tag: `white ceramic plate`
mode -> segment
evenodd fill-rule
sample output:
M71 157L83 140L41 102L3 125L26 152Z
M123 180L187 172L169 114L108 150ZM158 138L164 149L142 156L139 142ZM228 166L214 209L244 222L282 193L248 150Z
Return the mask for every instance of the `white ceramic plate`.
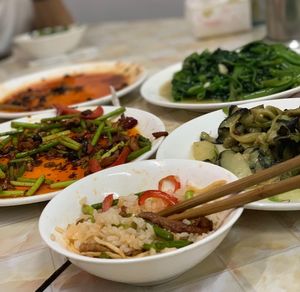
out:
M130 116L135 118L139 121L137 127L140 133L152 141L152 146L151 150L142 155L135 160L136 161L147 159L151 157L155 153L162 141L163 137L157 139L153 139L152 132L165 131L165 127L163 123L159 118L152 114L141 110L130 108L126 108L125 116ZM52 193L43 194L29 197L11 198L0 199L0 206L8 206L28 204L45 201L52 199L58 192L50 192ZM51 112L47 113L30 116L18 119L15 121L30 122L39 122L43 118L50 117L55 115L55 111L51 109ZM12 122L6 122L1 124L0 125L0 132L7 131L11 129L10 124ZM104 114L118 108L113 106L104 106ZM90 107L80 107L79 110L82 111L88 109L94 109Z
M0 85L0 102L6 98L9 95L41 81L49 80L58 78L68 74L70 75L84 73L99 73L114 70L125 72L128 74L130 84L117 92L118 97L121 97L135 89L143 82L146 77L145 69L141 66L136 64L116 61L110 61L108 62L93 62L67 66L46 70L9 80L1 84ZM0 118L7 119L11 119L44 112L51 112L51 110L43 110L28 112L8 112L0 110ZM92 100L72 105L73 106L88 106L108 103L112 98L111 94L106 96L100 97Z
M178 63L163 70L152 76L145 82L141 88L141 93L144 99L153 104L164 107L173 108L193 110L200 111L209 111L219 109L227 106L234 105L238 105L247 103L251 102L267 100L288 97L300 91L300 86L278 93L254 99L249 100L239 101L211 103L190 102L186 101L182 102L176 102L162 95L161 89L164 85L172 80L173 74L181 69L183 63Z
M194 141L199 141L200 133L204 131L215 137L217 136L217 130L220 123L226 116L222 110L219 110L196 118L184 124L172 132L164 141L161 145L157 153L157 159L170 158L193 159L192 152L192 145ZM282 211L291 210L300 210L300 202L272 202L268 200L261 200L261 201L250 203L244 207L249 209L270 210L278 210ZM271 101L257 102L248 104L244 104L243 107L251 108L262 104L275 106L282 109L288 109L295 108L300 106L300 98L291 98L293 99L269 100Z

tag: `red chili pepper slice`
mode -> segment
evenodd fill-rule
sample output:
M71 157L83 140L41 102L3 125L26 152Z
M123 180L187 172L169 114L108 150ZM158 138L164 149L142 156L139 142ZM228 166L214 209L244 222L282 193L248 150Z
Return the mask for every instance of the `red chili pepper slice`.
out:
M113 194L108 194L110 195L107 195L104 199L102 203L102 211L104 212L108 210L112 206L113 200Z
M97 172L101 170L101 167L97 159L93 158L89 160L88 165L88 169L90 173L94 173Z
M138 204L139 202L139 205L143 205L148 198L157 198L161 199L169 205L174 205L178 203L178 199L175 197L171 195L166 193L159 190L148 190L144 192L139 196Z
M163 178L159 181L158 186L159 190L163 191L163 187L164 183L169 182L173 185L173 189L172 191L173 193L177 191L181 186L180 182L177 177L173 175L168 175L170 176L167 176Z
M95 119L101 116L102 116L104 111L102 106L97 106L97 108L90 113L85 115L86 114L81 114L81 118L86 119Z
M129 154L131 151L129 147L127 146L125 146L122 150L118 158L110 165L111 167L114 166L120 165L126 163L127 158Z
M57 115L61 115L76 114L81 112L77 110L64 105L58 104L53 104L53 106L56 110L57 111Z

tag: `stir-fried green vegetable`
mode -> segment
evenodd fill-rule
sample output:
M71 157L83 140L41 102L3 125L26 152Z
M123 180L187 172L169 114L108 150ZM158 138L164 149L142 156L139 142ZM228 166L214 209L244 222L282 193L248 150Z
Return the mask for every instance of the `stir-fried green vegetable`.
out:
M136 132L135 128L138 122L135 118L124 115L126 108L122 107L103 115L103 108L99 105L94 111L88 110L82 112L57 104L58 116L42 119L37 123L12 121L11 126L13 130L0 133L0 185L1 197L10 196L31 196L41 192L65 188L87 174L93 173L105 168L122 164L132 161L151 149L152 144L149 139ZM55 176L55 182L48 179ZM31 177L34 170L36 177ZM64 176L59 175L64 172Z
M218 129L218 136L215 138L204 132L201 133L200 141L194 143L193 148L194 157L199 160L204 160L218 164L234 173L239 177L245 177L259 170L267 168L271 166L299 155L300 151L300 108L285 110L281 110L273 106L265 106L261 105L250 109L233 106L230 107L228 117L221 122ZM276 179L281 179L298 174L300 170L298 169L285 174ZM218 149L216 160L211 161L211 149ZM209 149L206 144L208 143L213 146ZM202 147L205 141L205 147Z
M210 101L231 101L252 99L280 92L300 85L300 56L293 51L281 44L267 44L259 41L247 44L239 51L230 51L218 49L213 52L205 51L200 54L194 53L189 56L184 60L182 70L174 74L172 81L172 94L175 101L180 101L186 99L195 99L199 101L205 100Z

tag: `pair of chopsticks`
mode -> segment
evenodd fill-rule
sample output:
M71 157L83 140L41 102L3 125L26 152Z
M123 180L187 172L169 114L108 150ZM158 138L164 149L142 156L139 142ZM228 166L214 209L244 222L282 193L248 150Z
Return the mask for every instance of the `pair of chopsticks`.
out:
M168 216L169 219L177 220L190 219L215 213L230 209L239 207L249 203L276 195L285 192L298 188L300 188L300 175L295 176L278 182L256 187L255 189L243 192L246 189L266 181L279 175L294 169L300 167L300 155L291 159L266 169L260 171L254 174L249 176L210 190L204 194L197 196L165 209L158 213L160 216ZM219 200L215 200L226 196L228 197Z

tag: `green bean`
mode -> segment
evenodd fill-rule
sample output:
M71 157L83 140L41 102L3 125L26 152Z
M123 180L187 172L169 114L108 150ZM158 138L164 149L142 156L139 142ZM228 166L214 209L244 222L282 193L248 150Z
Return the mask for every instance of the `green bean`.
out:
M106 133L110 144L111 142L112 144L112 136L111 131L108 130Z
M0 149L5 147L11 140L11 136L8 137L0 141Z
M71 149L77 151L81 148L81 144L80 146L76 145L73 143L68 142L64 139L62 137L59 141L60 143L66 147Z
M151 145L151 141L147 138L140 135L138 137L138 143L141 148L145 147L149 145Z
M64 136L60 138L64 139L63 140L69 143L71 143L75 145L76 145L76 146L81 148L83 146L81 144L74 140L66 136Z
M26 171L26 167L25 163L22 163L18 170L16 175L17 177L17 178L22 176L25 172Z
M102 122L100 123L99 123L98 127L92 139L91 144L93 146L95 146L97 143L101 135L105 124Z
M125 107L121 107L108 113L103 115L100 117L94 120L94 123L98 124L101 121L103 121L109 118L114 117L120 115L125 112L126 108Z
M91 205L91 207L97 210L102 209L102 202L100 203L96 203ZM112 205L113 206L117 205L119 201L119 199L114 199Z
M156 250L156 251L160 251L165 248L181 248L191 244L193 242L186 240L175 240L173 241L159 241L149 244L145 244L143 245L143 249L148 250L152 249L152 248Z
M15 121L11 122L11 127L14 128L21 128L25 129L23 128L32 129L37 129L41 128L42 125L40 124L34 123L20 122Z
M56 128L54 128L50 130L51 135L52 134L55 134L62 131L60 130L62 129Z
M67 119L71 119L72 118L77 117L81 114L77 113L79 114L75 114L63 115L47 118L41 119L42 124L43 123L51 121L59 121Z
M17 136L12 136L12 143L14 147L17 147L18 145L18 140L19 140Z
M59 144L59 141L54 141L47 144L43 144L38 147L38 148L31 150L23 152L21 152L16 154L16 158L21 158L33 155L40 152L46 151L53 147L54 147Z
M26 182L14 181L10 181L10 184L16 186L33 186L34 184L34 182Z
M69 180L67 181L63 181L55 183L50 184L50 188L54 189L59 188L64 188L72 184L78 180Z
M187 190L184 195L184 199L187 200L193 198L194 194L194 191L192 190Z
M17 131L13 130L15 131L9 131L0 133L0 137L3 136L15 135L16 134L24 132L22 131Z
M36 182L37 180L37 178L29 178L23 177L19 177L18 176L17 181L24 182ZM45 182L47 184L52 184L53 182L53 181L49 179L45 179L44 183Z
M8 162L11 163L20 163L25 162L32 161L34 160L30 157L24 157L26 158L13 159Z
M0 192L0 196L20 196L24 195L25 191L19 190L3 190L1 191Z
M81 118L80 123L81 127L84 129L88 128L87 127L86 122L82 119Z
M64 126L60 123L56 123L52 124L48 124L42 125L40 129L41 131L45 131L53 129L61 128Z
M64 131L63 131L51 134L51 135L46 136L42 138L43 142L47 142L51 140L56 139L62 136L65 136L71 134L71 131L70 130L66 130Z
M115 133L119 131L119 129L113 127L107 126L105 126L103 130L103 132L108 133L106 132Z
M91 206L86 204L82 205L82 213L86 215L93 215L95 209Z
M44 175L41 175L26 193L25 195L27 196L31 196L35 194L36 192L40 187L43 183L45 179Z
M14 180L15 178L15 170L13 166L11 165L8 170L8 172L10 180Z
M151 150L151 145L148 145L144 147L130 153L127 158L127 161L131 161L137 158L143 154Z
M5 172L0 168L0 179L4 179L6 176Z
M112 153L113 153L125 145L123 141L120 142L113 147L108 151L103 154L101 158L104 159L102 158L110 157Z
M174 235L170 232L156 225L153 225L153 229L156 236L168 241L173 240L174 240Z

